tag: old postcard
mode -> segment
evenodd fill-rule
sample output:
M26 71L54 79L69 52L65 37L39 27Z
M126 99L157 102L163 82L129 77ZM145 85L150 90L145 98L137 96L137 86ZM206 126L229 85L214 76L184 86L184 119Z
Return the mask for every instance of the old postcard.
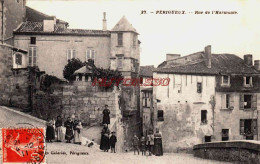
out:
M200 164L217 163L250 163L260 164L260 32L260 0L247 1L237 0L86 0L0 0L0 146L0 163L70 164L131 163L166 163L196 163Z

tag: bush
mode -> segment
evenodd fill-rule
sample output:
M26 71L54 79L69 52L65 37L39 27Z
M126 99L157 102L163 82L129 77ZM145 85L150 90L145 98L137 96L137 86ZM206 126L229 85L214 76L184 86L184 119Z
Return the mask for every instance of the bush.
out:
M86 64L82 62L77 58L78 59L73 58L70 60L69 61L67 65L65 65L63 72L63 74L64 78L68 80L69 81L73 80L72 77L73 79L72 75L75 71L79 69L85 65Z

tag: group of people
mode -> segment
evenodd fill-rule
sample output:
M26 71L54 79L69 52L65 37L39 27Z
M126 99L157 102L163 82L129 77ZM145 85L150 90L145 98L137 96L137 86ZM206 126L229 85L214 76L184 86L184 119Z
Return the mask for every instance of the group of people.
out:
M63 129L63 122L61 116L58 116L56 121L52 119L48 118L47 120L46 137L46 141L49 142L53 142L55 139L55 132L57 137L56 141L58 142L62 142L65 138L66 142L67 143L71 143L72 141L76 144L80 144L83 142L81 141L82 135L82 128L83 128L80 121L76 115L74 121L69 117L68 117L66 122L65 120L64 126L66 129L65 136L64 138L62 127Z
M149 130L149 132L147 136L142 136L139 141L139 138L135 135L134 135L132 143L134 151L134 155L136 152L136 150L139 156L139 149L141 150L142 154L142 155L146 155L146 151L148 151L150 156L153 154L157 156L162 156L163 154L162 141L162 137L161 132L160 134L158 127L153 135L153 131L151 130Z

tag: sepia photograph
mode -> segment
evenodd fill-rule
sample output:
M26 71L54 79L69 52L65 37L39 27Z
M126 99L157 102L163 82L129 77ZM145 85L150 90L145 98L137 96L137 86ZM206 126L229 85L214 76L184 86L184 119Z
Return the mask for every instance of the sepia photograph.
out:
M260 164L260 0L93 0L0 0L0 163L13 164L141 164L227 164L231 163Z

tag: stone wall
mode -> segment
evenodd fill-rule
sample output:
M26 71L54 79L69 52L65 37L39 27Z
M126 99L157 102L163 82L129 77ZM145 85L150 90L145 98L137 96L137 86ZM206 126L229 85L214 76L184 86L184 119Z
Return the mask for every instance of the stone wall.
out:
M82 122L83 125L98 125L102 124L102 120L103 116L102 114L105 104L107 104L109 109L110 109L110 117L113 118L116 116L116 110L119 110L118 101L116 101L118 95L117 91L100 91L97 86L93 87L91 82L74 81L72 85L66 85L64 86L62 103L63 105L63 110L62 114L63 118L65 118L69 116L71 117L78 116Z
M240 141L234 141L230 142L218 142L210 143L195 145L193 149L194 156L197 157L201 158L214 160L231 162L238 163L246 163L259 164L260 158L260 142Z

